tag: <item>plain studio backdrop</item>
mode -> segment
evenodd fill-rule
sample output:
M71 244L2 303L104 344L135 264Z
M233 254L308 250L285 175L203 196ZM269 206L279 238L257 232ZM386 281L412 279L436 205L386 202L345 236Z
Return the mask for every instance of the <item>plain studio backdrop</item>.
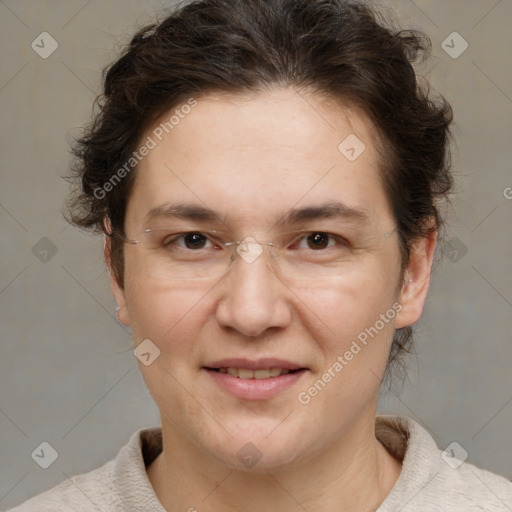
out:
M157 411L140 376L129 333L117 320L102 255L103 241L67 227L60 213L68 188L61 176L67 174L69 142L90 119L92 103L100 89L101 71L138 27L153 21L171 3L157 0L4 0L0 2L0 31L2 39L0 98L2 133L0 207L1 243L0 278L0 509L6 509L76 473L86 472L113 458L135 429L160 423ZM455 112L453 168L457 182L442 258L437 265L424 315L416 327L416 355L408 357L408 377L402 390L382 397L378 412L408 415L427 428L442 449L456 441L468 454L468 461L512 479L512 445L510 435L512 420L512 171L512 129L511 0L398 0L379 2L396 10L405 27L422 29L432 38L433 54L423 71L451 104ZM43 441L54 447L56 460L45 470L36 461Z

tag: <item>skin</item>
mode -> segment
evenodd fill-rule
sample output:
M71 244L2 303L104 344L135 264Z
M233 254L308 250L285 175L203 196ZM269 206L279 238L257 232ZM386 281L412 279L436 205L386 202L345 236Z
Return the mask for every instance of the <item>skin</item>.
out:
M148 468L149 478L163 506L170 511L196 510L200 511L322 510L374 511L384 499L400 475L401 466L375 438L374 428L378 395L395 329L412 324L420 318L428 288L436 234L415 243L405 275L401 276L398 240L396 233L355 253L340 276L326 282L288 283L273 272L266 252L250 265L238 259L225 277L210 284L191 282L171 286L147 274L140 246L125 244L125 280L121 287L111 269L111 283L122 323L132 326L135 345L149 337L162 353L150 366L140 365L143 378L162 415L163 452ZM304 226L333 230L340 221L348 233L369 232L382 234L393 229L395 222L379 176L377 136L371 122L357 110L286 87L269 91L241 96L210 94L197 98L199 104L141 161L126 213L126 233L133 236L144 228L142 218L153 208L167 202L184 202L205 205L224 216L224 223L240 241L247 235L267 241L275 222L290 209L338 200L368 213L365 225L338 219L319 220ZM293 387L268 400L241 400L222 391L202 368L208 361L227 357L276 357L297 362L308 369ZM298 393L311 387L364 330L372 325L398 301L403 309L305 406L297 400ZM340 153L337 145L354 133L367 148L353 163ZM249 441L261 452L261 459L250 468L243 465L236 453ZM110 266L110 249L107 242L105 256Z

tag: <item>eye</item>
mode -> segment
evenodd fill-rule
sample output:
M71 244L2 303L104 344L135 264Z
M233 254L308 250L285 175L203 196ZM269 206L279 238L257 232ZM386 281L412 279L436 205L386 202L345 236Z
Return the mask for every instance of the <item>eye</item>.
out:
M336 241L333 235L323 232L312 232L301 238L298 242L299 249L303 249L320 250L332 247L336 245ZM304 247L304 243L308 245Z
M174 244L180 247L193 250L198 249L202 249L206 247L208 243L212 244L211 243L207 236L199 232L189 232L185 233L177 234L170 235L164 238L161 244L166 247Z

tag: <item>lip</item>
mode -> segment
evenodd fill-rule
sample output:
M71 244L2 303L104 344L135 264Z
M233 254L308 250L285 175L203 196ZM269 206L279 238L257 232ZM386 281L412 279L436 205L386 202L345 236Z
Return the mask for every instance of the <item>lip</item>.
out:
M202 368L221 389L231 395L237 398L247 400L268 400L289 389L309 370L296 363L280 359L271 358L267 358L256 360L251 360L240 358L232 358L230 359L223 359L209 363ZM254 370L276 367L289 370L294 372L287 374L265 379L242 379L213 370L219 368L229 368L227 367L242 368Z
M265 379L243 379L209 369L203 367L203 369L221 389L227 392L237 398L247 400L265 400L270 399L290 388L306 373L307 369L300 369L293 373Z

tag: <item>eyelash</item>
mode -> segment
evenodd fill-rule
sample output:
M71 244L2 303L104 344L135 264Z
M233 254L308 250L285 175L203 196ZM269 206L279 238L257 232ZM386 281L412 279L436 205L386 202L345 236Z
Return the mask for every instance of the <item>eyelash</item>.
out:
M329 239L327 247L319 249L310 249L311 251L316 252L322 251L335 247L329 242L333 242L344 247L349 247L349 242L341 236L322 231L311 231L302 233L300 237L295 238L290 245L295 245L307 239L309 236L317 234L327 236ZM167 247L179 240L184 241L186 236L196 234L206 238L206 242L214 243L209 236L201 232L190 231L188 232L179 233L166 237L162 242L163 247ZM187 249L191 251L195 251L195 249L188 248L181 245L179 247L183 249ZM215 244L217 247L223 244ZM204 246L198 249L205 249Z

